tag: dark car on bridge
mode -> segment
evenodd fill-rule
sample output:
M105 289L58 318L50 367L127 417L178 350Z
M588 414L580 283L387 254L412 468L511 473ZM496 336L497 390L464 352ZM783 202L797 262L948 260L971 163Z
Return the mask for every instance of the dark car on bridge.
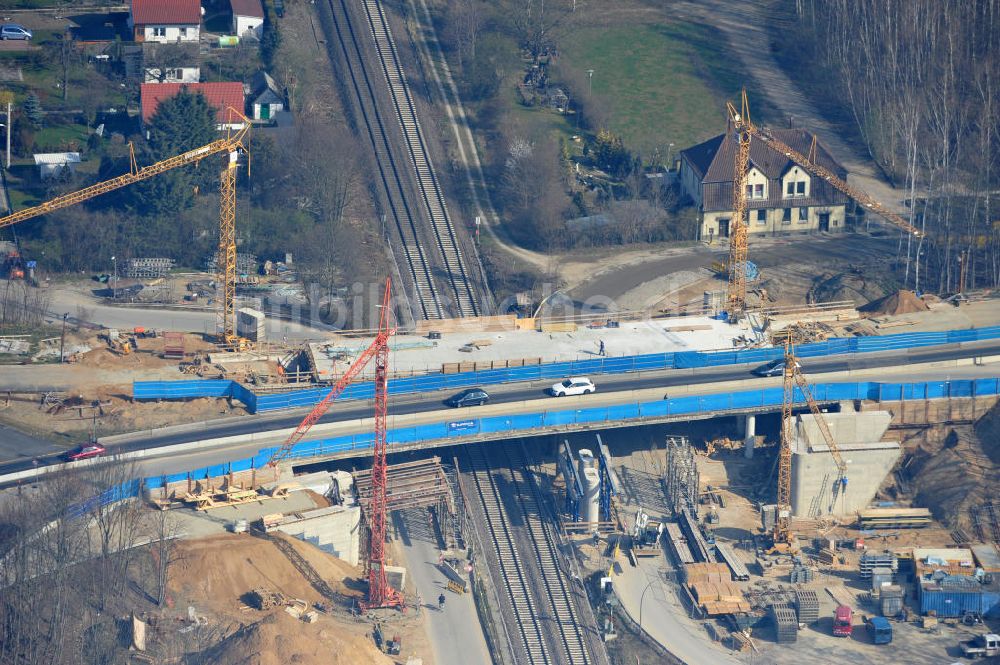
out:
M751 373L757 376L764 377L771 377L783 375L785 367L785 358L781 358L769 362L761 366L754 369ZM796 369L801 369L801 366L796 360L795 365Z
M457 408L472 406L479 406L488 402L490 397L488 393L482 388L469 388L445 400L445 403L449 406Z

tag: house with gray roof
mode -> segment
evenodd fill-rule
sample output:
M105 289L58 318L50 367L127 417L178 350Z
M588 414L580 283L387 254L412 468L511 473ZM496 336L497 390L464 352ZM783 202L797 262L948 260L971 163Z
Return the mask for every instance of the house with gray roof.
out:
M847 196L837 190L824 180L813 176L786 156L757 140L752 140L746 182L746 196L748 211L748 230L750 234L784 235L794 233L841 232L845 230ZM707 241L728 237L734 215L733 188L738 137L730 127L727 132L681 152L679 180L683 192L700 211L700 237ZM803 129L773 129L770 134L802 154L810 154L814 135ZM830 154L820 141L816 141L816 162L846 181L847 172Z

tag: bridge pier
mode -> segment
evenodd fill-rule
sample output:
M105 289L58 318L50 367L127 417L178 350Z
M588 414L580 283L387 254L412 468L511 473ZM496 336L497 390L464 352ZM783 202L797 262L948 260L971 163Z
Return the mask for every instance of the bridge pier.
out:
M756 436L755 429L755 422L756 416L751 414L742 417L743 423L742 432L744 439L744 455L746 459L752 459L753 457L755 440Z

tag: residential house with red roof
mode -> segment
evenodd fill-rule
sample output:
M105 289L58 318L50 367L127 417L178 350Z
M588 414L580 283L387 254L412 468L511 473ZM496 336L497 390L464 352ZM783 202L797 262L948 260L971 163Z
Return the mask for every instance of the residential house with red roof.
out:
M144 126L148 125L161 102L176 95L183 89L193 93L202 93L210 105L216 109L217 129L221 130L242 128L245 124L239 117L232 114L229 109L233 109L241 114L244 114L245 102L244 85L239 82L190 83L189 84L169 83L143 83L140 89L142 120Z
M199 0L130 0L130 9L128 23L133 33L133 39L137 42L158 42L162 43L199 42L202 17L202 8Z
M794 233L845 231L846 205L849 198L820 177L816 178L785 155L770 148L761 141L751 141L745 189L748 212L748 230L750 234L784 235ZM731 127L727 132L682 151L679 177L682 191L698 208L701 216L699 233L701 238L708 241L729 236L734 214L733 189L738 138ZM779 140L802 154L810 154L814 135L803 129L772 129L771 133ZM847 172L817 139L816 146L816 162L846 181Z

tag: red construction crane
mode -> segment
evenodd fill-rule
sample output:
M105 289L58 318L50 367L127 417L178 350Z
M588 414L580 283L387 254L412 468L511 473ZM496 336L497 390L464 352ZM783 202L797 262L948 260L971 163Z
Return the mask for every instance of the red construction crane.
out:
M274 467L289 456L293 448L320 419L345 388L375 359L375 433L373 449L372 492L368 514L370 538L367 564L369 587L367 601L361 604L362 610L390 607L405 607L404 596L388 584L385 568L385 542L387 518L387 466L386 462L387 390L389 350L388 341L395 331L390 322L390 302L391 280L387 277L376 338L341 377L323 400L314 407L268 462L269 466Z

